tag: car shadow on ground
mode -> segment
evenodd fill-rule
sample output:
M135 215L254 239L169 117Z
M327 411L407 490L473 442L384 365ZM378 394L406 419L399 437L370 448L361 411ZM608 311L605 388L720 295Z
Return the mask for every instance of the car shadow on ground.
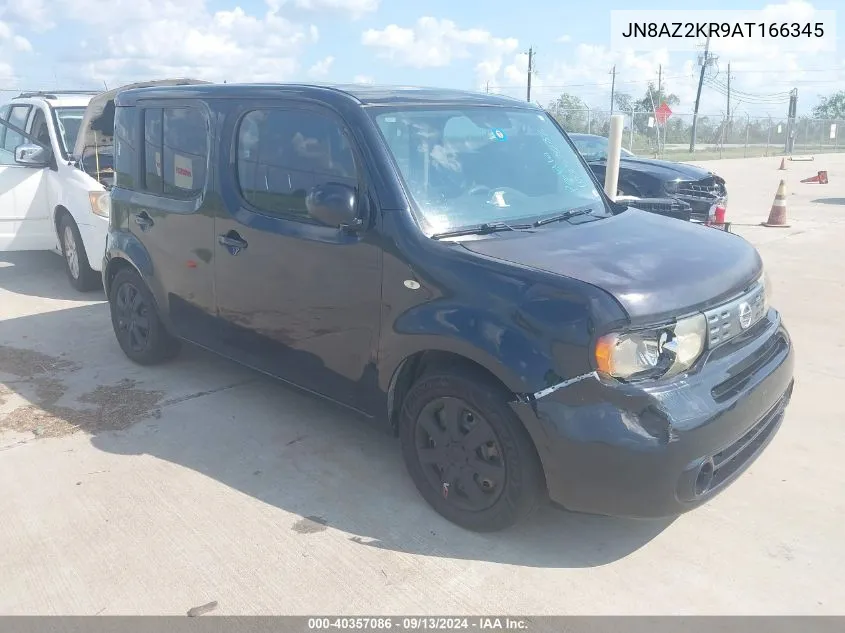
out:
M0 428L12 429L36 442L50 436L85 433L95 448L116 455L148 455L199 473L215 482L296 516L278 514L278 529L307 534L328 529L340 531L353 547L371 547L411 554L547 568L574 568L600 566L619 560L649 543L671 523L671 519L640 521L581 515L545 506L517 527L495 534L474 534L441 519L423 500L407 475L400 453L398 440L344 409L187 345L178 359L166 366L140 369L122 356L112 336L106 305L92 304L0 321ZM2 287L19 287L23 294L40 296L39 284L5 276ZM25 405L4 414L3 401L13 395ZM61 334L69 329L78 331L73 338Z
M0 252L0 288L18 294L59 300L92 301L105 299L104 291L98 288L90 292L79 292L71 286L67 276L64 261L60 255L47 251L27 251L23 252Z

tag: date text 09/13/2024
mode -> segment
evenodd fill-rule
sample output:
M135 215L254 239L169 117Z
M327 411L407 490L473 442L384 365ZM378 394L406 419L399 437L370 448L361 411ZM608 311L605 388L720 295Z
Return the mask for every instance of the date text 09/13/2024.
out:
M502 630L525 631L529 630L529 623L528 619L498 616L480 617L436 617L432 616L412 617L399 617L382 616L378 617L316 617L308 619L308 629L317 631L322 630L349 630L368 631L391 630L406 631L429 630L435 631L458 630Z

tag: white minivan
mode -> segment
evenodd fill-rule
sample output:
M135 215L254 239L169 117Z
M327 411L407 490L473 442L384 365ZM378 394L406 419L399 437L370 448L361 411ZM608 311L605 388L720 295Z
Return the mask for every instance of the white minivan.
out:
M23 93L0 108L0 251L50 250L62 254L70 283L80 292L102 287L100 271L108 225L109 209L108 189L113 185L113 101L116 94L125 89L153 86L207 83L188 79L172 79L137 83L101 93L73 91L36 92Z

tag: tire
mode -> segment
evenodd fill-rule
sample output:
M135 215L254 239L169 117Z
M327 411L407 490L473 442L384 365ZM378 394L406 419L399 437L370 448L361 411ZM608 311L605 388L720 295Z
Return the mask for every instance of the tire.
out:
M512 526L530 515L543 498L544 479L539 459L532 441L516 415L508 405L508 394L485 375L471 368L455 367L434 370L421 376L409 391L401 409L399 433L406 467L420 494L441 515L457 525L476 532L493 532ZM444 432L444 421L456 421L458 425L451 423Z
M141 277L134 269L127 268L118 272L111 284L109 295L110 310L113 328L119 344L125 355L133 361L141 365L156 365L171 359L179 352L179 341L167 332L158 314L154 297Z
M71 284L77 291L86 292L102 287L102 277L90 267L89 260L78 228L73 218L67 213L62 213L59 223L59 240L64 261L66 273Z

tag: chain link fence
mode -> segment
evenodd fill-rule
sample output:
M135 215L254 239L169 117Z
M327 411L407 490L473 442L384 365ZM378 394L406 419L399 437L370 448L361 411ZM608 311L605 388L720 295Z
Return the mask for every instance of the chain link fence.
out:
M695 153L689 151L694 115L685 113L673 113L664 124L659 124L651 111L614 111L625 116L623 146L635 154L672 160L753 157L826 152L845 152L845 120L824 120L800 117L792 122L785 117L755 117L747 115L732 116L729 120L723 115L699 114L696 129ZM611 112L603 110L581 109L549 111L568 132L609 136Z

